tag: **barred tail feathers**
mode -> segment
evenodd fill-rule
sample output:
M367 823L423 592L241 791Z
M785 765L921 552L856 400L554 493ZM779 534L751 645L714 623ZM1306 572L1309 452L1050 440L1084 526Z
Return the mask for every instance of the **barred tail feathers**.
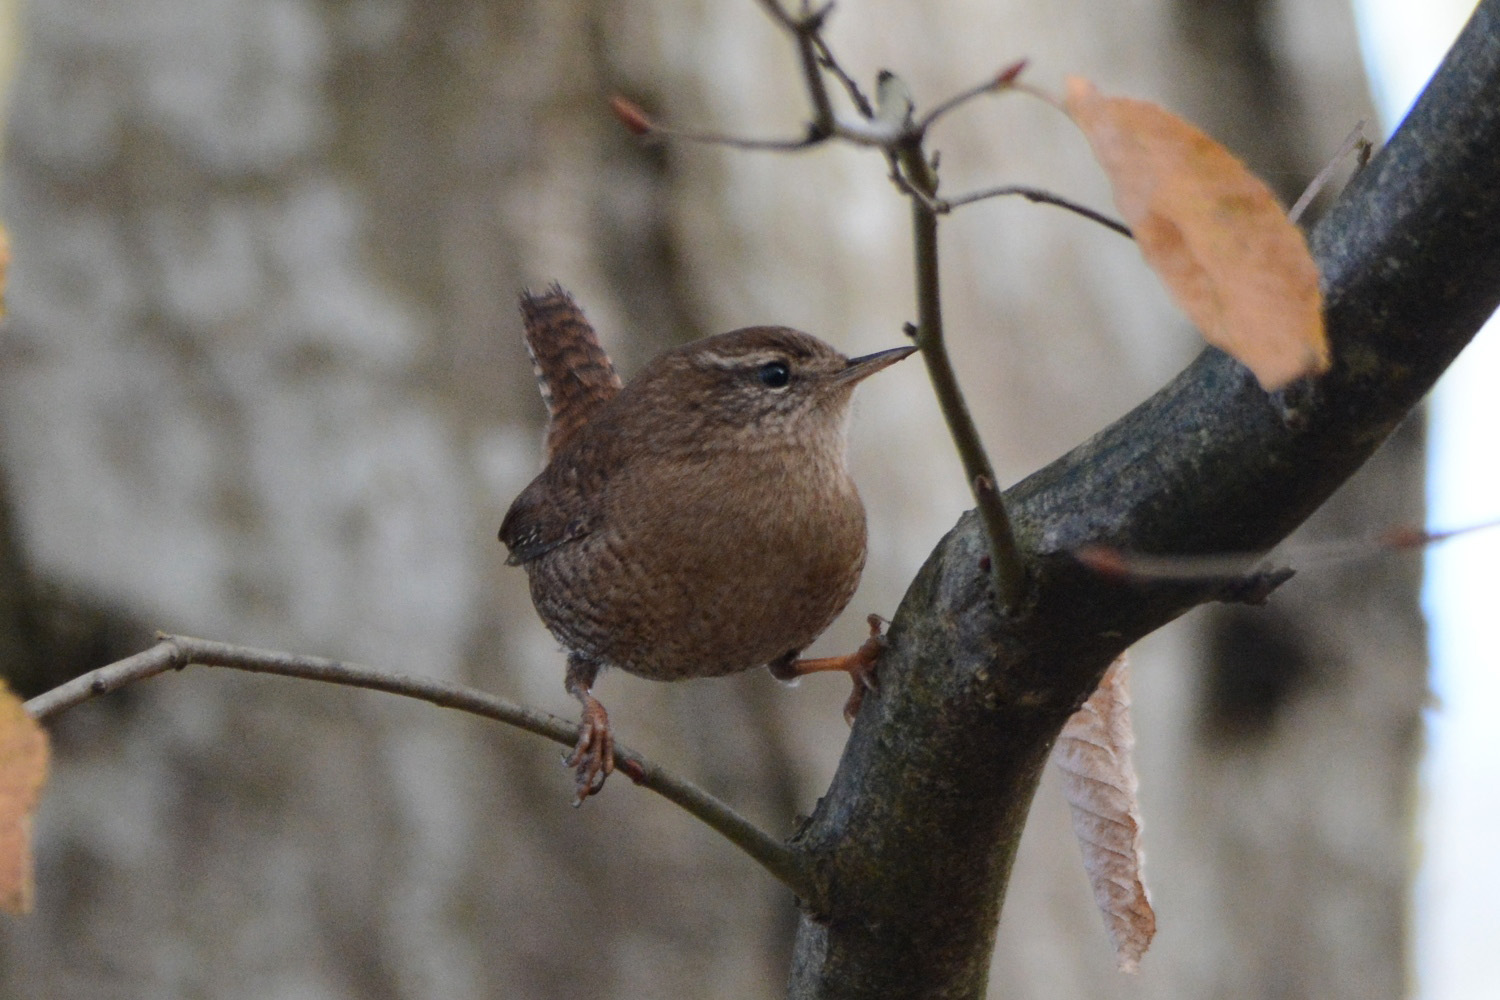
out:
M590 418L595 410L619 391L622 384L595 331L569 293L555 283L539 295L524 290L520 299L526 345L543 399L550 413L545 448L549 458Z

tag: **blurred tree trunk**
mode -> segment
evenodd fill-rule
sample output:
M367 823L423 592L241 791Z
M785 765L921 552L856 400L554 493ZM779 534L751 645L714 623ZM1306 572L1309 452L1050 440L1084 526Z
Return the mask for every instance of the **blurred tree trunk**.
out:
M805 112L790 50L751 2L338 3L58 0L26 10L6 148L3 209L18 259L0 347L0 456L12 509L1 622L51 622L36 607L66 607L100 641L56 668L76 670L153 626L463 679L568 714L559 656L493 539L501 513L536 468L541 409L517 334L515 292L557 278L579 296L627 374L664 344L749 323L782 322L824 335L852 353L895 345L912 308L905 212L875 156L842 149L789 158L634 145L602 110L604 95L624 91L669 120L755 134L795 134ZM57 725L58 764L37 830L42 869L37 914L0 930L5 990L38 995L125 996L775 996L782 990L795 916L791 900L747 861L666 805L621 783L576 813L555 750L526 737L374 695L203 673L170 678L76 711ZM1043 789L1002 925L993 992L1010 996L1401 996L1412 796L1424 667L1414 561L1297 579L1264 612L1206 613L1145 643L1135 669L1148 850L1163 932L1135 981L1117 978L1057 797ZM1368 110L1344 3L946 4L866 0L837 10L831 40L864 79L890 65L929 103L1025 54L1043 86L1070 72L1183 109L1292 196ZM1194 342L1147 279L1132 245L1078 220L1031 205L970 208L945 227L949 319L962 375L1007 481L1073 445L1145 395L1191 355ZM778 832L814 804L844 741L840 685L815 679L792 691L756 675L667 687L611 676L601 686L624 739L721 793ZM872 552L866 583L827 648L856 642L865 611L889 612L923 557L968 502L919 371L898 369L864 391L853 450L871 514ZM1101 207L1108 195L1072 128L1036 102L1006 99L955 116L939 136L949 186L1039 181ZM1320 518L1314 530L1342 536L1420 515L1420 433L1409 427ZM71 633L51 624L0 636L0 647L37 651Z

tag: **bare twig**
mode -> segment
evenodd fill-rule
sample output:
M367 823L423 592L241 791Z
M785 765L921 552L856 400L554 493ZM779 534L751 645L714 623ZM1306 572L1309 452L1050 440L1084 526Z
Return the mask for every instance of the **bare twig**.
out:
M1067 109L1064 100L1040 87L1018 80L1011 84L1012 89L1043 101L1059 111L1067 115Z
M788 139L762 139L703 131L681 130L654 125L649 136L681 140L708 145L716 145L743 150L756 151L797 152L813 148L831 137L812 128L802 138Z
M792 33L796 41L805 85L813 107L813 123L809 133L834 134L836 117L819 62L817 47L814 40L820 32L823 21L832 8L831 2L815 11L809 11L804 4L804 13L799 17L793 17L775 0L759 0L762 4L782 26Z
M375 690L423 701L505 723L572 748L577 738L577 725L549 713L526 707L478 690L432 678L385 672L332 659L243 647L210 640L163 634L155 646L127 659L96 669L26 702L26 710L36 720L45 720L92 698L170 670L180 670L192 664L231 668ZM633 750L616 746L616 757L631 763L640 775L636 782L658 793L727 838L804 900L818 899L816 889L799 857L782 843L704 790L654 764Z
M797 18L790 14L781 4L778 0L756 0L759 4L775 22L789 30L794 32L798 30L798 23Z
M1012 64L985 81L955 95L940 103L917 122L916 127L917 131L923 134L938 120L969 101L1013 86L1018 76L1028 63L1023 59Z
M1103 575L1143 582L1164 582L1187 583L1234 578L1246 574L1248 567L1257 566L1255 573L1264 573L1264 553L1230 552L1201 555L1165 555L1131 551L1105 545L1088 545L1073 551L1076 559ZM1434 531L1414 526L1394 526L1372 537L1314 542L1292 543L1279 549L1280 560L1306 567L1336 564L1434 545L1472 533L1500 528L1500 518L1460 528Z
M1008 196L1019 196L1034 203L1048 204L1066 209L1133 240L1133 233L1130 228L1120 221L1074 201L1041 189L1020 185L1006 185L975 192L950 199L942 199L937 202L937 211L946 213L963 206L987 199Z
M1360 169L1369 158L1371 145L1363 134L1366 122L1359 120L1339 148L1309 184L1288 212L1288 219L1293 222L1298 221L1317 194L1325 187L1344 160L1358 148L1359 152L1356 169Z
M854 144L889 150L905 138L910 126L908 121L890 122L882 119L879 113L854 120L840 119L835 112L824 75L825 61L831 61L827 45L821 38L822 27L834 4L830 2L815 9L805 9L803 14L794 17L776 0L758 0L775 21L792 33L797 45L804 83L814 112L808 135L820 140L829 136L836 136ZM863 116L869 103L857 99L856 104ZM839 70L840 80L848 75ZM844 84L848 90L851 80Z
M804 83L813 111L805 135L795 139L754 139L712 132L668 128L653 122L638 106L619 96L609 101L616 115L636 135L649 138L676 139L748 150L794 152L812 148L835 136L851 143L890 151L907 138L912 126L907 115L898 120L886 119L873 110L851 77L838 65L821 34L822 23L832 8L832 2L811 11L804 5L804 14L794 17L777 0L758 0L776 22L793 35L798 51ZM823 71L832 72L849 93L862 117L851 120L840 118L834 109Z
M991 552L991 570L1002 606L1013 612L1020 604L1025 584L1025 571L990 461L961 391L945 346L941 309L938 245L938 215L926 202L936 195L937 178L919 144L910 144L900 152L900 167L911 187L927 196L911 198L918 315L916 338L936 396L970 483Z
M874 110L873 106L851 75L843 67L833 54L826 40L820 32L815 35L813 39L820 65L831 73L839 82L862 117L869 119L874 117Z
M710 132L669 128L658 123L636 104L623 96L615 95L608 100L612 112L631 133L644 139L679 139L697 143L721 145L742 149L792 152L810 148L830 138L830 133L821 133L810 127L806 135L796 139L755 139Z
M1255 554L1190 557L1156 556L1127 552L1111 546L1091 545L1076 550L1073 555L1083 564L1102 576L1138 583L1161 582L1201 585L1216 585L1216 599L1222 603L1238 603L1258 606L1266 603L1272 593L1295 575L1296 571L1286 566L1271 566Z

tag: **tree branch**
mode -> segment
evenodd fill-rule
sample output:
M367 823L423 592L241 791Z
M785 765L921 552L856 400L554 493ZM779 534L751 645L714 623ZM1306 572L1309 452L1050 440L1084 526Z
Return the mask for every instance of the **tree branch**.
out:
M1210 348L1172 382L1113 426L1008 491L1006 504L1033 576L1026 606L1008 617L995 606L982 565L987 543L974 515L966 515L936 549L911 586L888 633L879 689L866 699L831 787L792 844L812 861L826 907L803 912L789 988L791 997L982 997L999 913L1026 814L1053 738L1121 649L1216 593L1212 581L1121 582L1088 571L1071 553L1092 543L1145 554L1263 552L1295 528L1363 463L1414 406L1500 303L1500 101L1500 0L1482 0L1443 66L1396 136L1349 185L1310 235L1322 274L1334 365L1326 375L1268 396L1241 365Z
M986 80L943 101L921 118L915 125L915 132L923 136L940 119L965 104L979 97L995 93L1012 86L1027 64L1027 60L1021 59L1006 67Z
M526 707L475 689L433 678L385 672L332 659L237 646L217 641L163 634L156 645L130 658L96 669L26 702L25 709L40 722L96 697L170 670L180 670L193 664L284 676L380 691L426 702L511 725L572 748L577 736L577 725L549 713ZM627 748L616 745L616 756L638 767L641 776L637 783L661 795L728 839L804 900L817 899L804 862L781 842L752 824L721 800Z
M989 458L963 396L946 349L941 309L937 214L929 204L937 189L936 177L918 144L899 150L898 169L912 193L911 202L918 316L916 339L936 397L960 457L988 541L991 570L1003 608L1016 609L1025 589L1025 568Z

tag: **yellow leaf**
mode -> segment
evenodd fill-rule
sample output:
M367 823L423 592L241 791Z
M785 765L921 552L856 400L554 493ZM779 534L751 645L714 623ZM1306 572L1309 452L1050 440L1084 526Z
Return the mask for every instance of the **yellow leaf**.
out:
M38 802L47 771L48 747L45 731L26 713L21 701L0 684L0 909L13 914L27 913L32 906L33 878L30 833L31 814Z
M1134 740L1130 722L1126 664L1123 656L1110 666L1093 695L1063 726L1051 758L1062 773L1064 794L1070 804L1075 835L1079 842L1085 868L1112 941L1121 971L1133 972L1153 939L1157 922L1142 875L1141 823L1136 795L1137 783L1131 758Z
M1306 375L1327 371L1329 359L1317 270L1304 238L1267 187L1223 147L1190 124L1147 101L1102 96L1090 82L1076 77L1067 80L1066 111L1083 131L1112 184L1116 206L1131 227L1144 258L1207 340L1245 364L1269 392Z

